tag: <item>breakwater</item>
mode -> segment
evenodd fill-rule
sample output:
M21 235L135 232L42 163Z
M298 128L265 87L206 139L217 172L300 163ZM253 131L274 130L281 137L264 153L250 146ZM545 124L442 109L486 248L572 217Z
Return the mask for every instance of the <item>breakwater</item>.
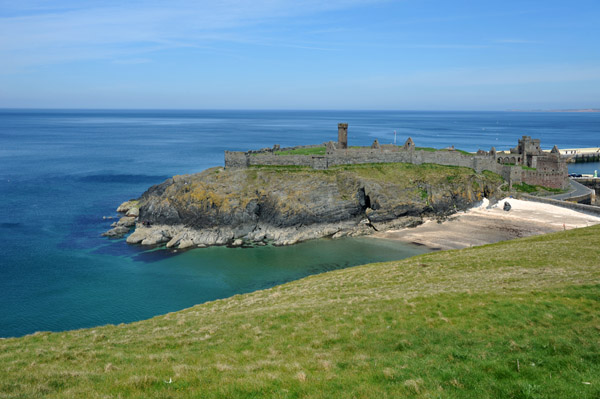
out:
M588 148L572 148L560 150L561 155L567 162L574 163L600 162L600 147L592 147Z

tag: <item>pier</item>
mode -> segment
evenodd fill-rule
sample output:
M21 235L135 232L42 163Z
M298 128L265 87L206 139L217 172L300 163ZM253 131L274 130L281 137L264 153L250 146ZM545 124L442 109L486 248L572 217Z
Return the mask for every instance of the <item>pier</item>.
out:
M575 163L594 162L600 162L600 147L591 147L589 148L580 148L560 149L559 151L562 157L566 158L567 162Z

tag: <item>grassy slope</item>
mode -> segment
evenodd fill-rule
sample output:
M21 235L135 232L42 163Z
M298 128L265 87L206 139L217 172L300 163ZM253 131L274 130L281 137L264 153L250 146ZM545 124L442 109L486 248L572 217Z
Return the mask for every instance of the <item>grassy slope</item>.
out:
M0 341L0 397L174 397L383 398L402 397L519 398L600 397L600 226L462 250L432 253L397 262L367 265L318 275L266 290L218 301L137 323L53 334L47 333Z
M311 176L320 180L347 175L370 179L379 183L392 183L406 187L412 186L416 183L426 183L432 186L439 186L449 182L465 183L478 177L487 179L492 184L501 184L503 180L499 175L489 171L483 171L480 175L470 168L454 166L447 166L426 163L418 165L405 163L371 163L367 164L337 165L324 170L316 170L309 167L293 166L253 166L246 170L250 180L255 180L260 171L261 183L265 183L267 179L280 179L279 181L275 180L278 184L291 179L297 179L306 176ZM198 175L202 180L207 178L203 175Z

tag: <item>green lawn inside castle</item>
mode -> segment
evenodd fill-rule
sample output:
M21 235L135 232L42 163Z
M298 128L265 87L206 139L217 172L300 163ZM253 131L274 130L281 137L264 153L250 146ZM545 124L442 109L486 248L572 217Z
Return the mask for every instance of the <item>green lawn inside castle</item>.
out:
M373 264L321 274L265 290L208 303L141 322L59 333L40 333L16 339L0 340L0 398L182 398L400 398L599 398L600 387L600 226L596 226L455 251L435 252L396 262Z

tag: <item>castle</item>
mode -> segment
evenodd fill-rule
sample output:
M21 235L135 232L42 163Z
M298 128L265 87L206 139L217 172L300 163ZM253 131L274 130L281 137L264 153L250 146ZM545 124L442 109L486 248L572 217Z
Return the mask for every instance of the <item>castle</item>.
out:
M325 169L337 165L376 163L405 163L418 164L429 163L452 166L458 166L471 168L480 173L486 170L499 174L511 185L523 183L563 189L569 186L566 161L562 158L556 146L548 153L540 149L540 140L525 136L519 139L517 147L513 148L508 152L497 152L493 146L489 152L480 150L474 154L456 150L453 148L437 150L429 149L419 149L409 137L402 147L392 144L381 145L376 139L370 147L348 147L348 123L338 123L338 143L330 141L324 144L282 148L278 144L273 147L255 151L239 152L225 151L225 168L244 168L261 165L284 166L305 166L317 169Z

